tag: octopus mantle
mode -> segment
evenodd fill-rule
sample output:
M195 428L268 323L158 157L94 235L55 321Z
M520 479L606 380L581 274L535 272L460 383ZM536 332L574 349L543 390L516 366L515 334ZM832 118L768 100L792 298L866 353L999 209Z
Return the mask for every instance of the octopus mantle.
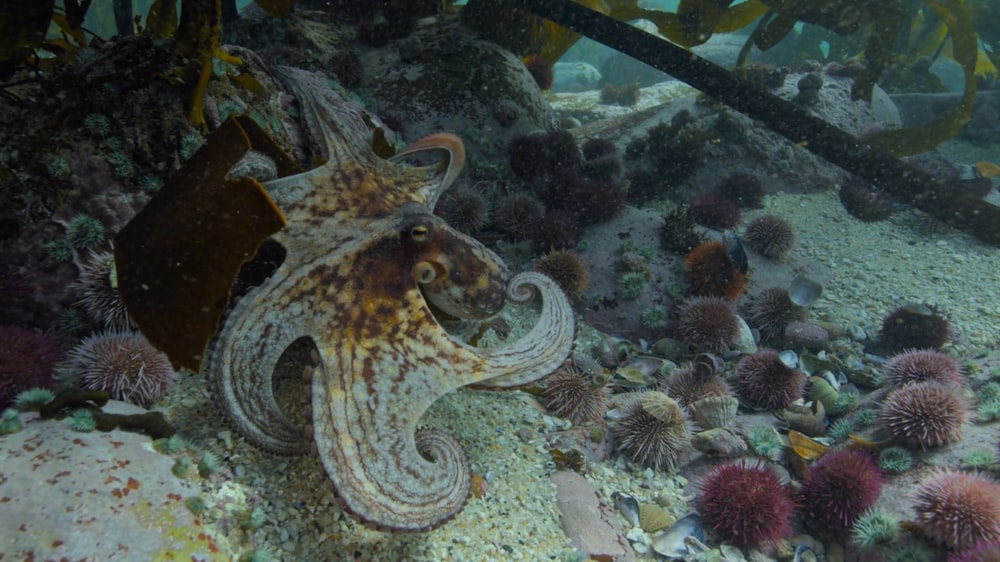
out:
M326 87L321 79L301 70L283 69L282 76L297 97L309 132L325 149L326 162L311 171L262 183L286 219L286 226L272 237L287 253L272 276L243 296L229 313L204 363L217 400L232 425L254 445L282 454L301 454L316 450L345 510L372 527L395 530L421 530L438 526L462 509L468 496L470 473L464 450L454 438L441 431L417 427L422 415L438 398L462 386L511 387L531 382L555 369L569 353L575 329L568 300L551 280L532 271L511 277L500 258L477 241L453 229L431 213L437 199L459 173L465 157L460 139L448 134L431 135L386 161L370 149L370 117ZM507 300L524 303L537 291L543 299L540 320L524 338L495 349L477 349L453 338L441 327L428 306L457 318L483 318L497 312ZM294 342L311 341L311 365L306 368L312 392L294 386L312 420L306 424L276 398L273 384L280 357ZM442 149L449 157L443 166L418 166L403 161L415 153Z

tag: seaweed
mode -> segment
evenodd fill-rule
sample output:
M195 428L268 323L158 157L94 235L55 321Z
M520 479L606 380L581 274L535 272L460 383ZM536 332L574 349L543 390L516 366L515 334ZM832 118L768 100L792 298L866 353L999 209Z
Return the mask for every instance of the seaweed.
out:
M566 26L667 73L754 119L760 120L774 132L887 191L899 199L911 204L946 223L969 233L988 243L1000 246L1000 208L969 195L896 158L893 154L864 142L719 66L697 56L681 47L641 31L627 24L566 0L511 0L512 6L529 8L540 16ZM955 0L941 0L940 4L954 7Z
M298 172L298 167L270 139L253 120L245 117L231 117L209 136L208 140L156 195L115 237L115 256L122 298L131 317L153 345L167 354L175 368L184 367L198 372L205 347L218 327L234 281L242 265L254 256L261 243L284 225L284 220L260 183L250 178L226 179L227 172L251 149L264 153L276 163L279 176Z

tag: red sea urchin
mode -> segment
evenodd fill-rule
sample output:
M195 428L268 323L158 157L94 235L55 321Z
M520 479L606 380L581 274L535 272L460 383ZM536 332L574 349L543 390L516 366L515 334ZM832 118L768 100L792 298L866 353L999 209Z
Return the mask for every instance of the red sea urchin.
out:
M856 450L838 450L826 454L811 466L802 484L801 495L801 509L807 520L821 528L840 530L849 530L859 516L876 502L881 491L882 477L874 461L866 453Z
M982 542L1000 542L1000 484L983 474L959 472L944 469L936 471L922 481L916 490L913 508L916 513L918 527L929 537L951 548L966 549Z
M968 407L960 392L960 388L935 382L924 382L903 386L893 391L885 398L878 415L881 426L885 427L895 439L906 446L926 449L960 441L962 437L962 427L968 416Z
M82 388L92 390L107 390L112 398L146 407L152 403L176 380L177 376L165 355L150 345L140 333L103 332L87 337L69 353L66 361L61 368L69 373L78 377L78 383Z
M773 543L791 534L792 530L788 520L794 508L789 492L778 474L764 463L745 459L741 459L712 467L697 483L698 495L695 500L695 505L706 526L720 538L741 548L762 547Z
M55 342L46 335L24 327L7 325L0 325L0 409L4 409L19 392L37 387L49 388L54 385L53 369L62 354Z
M620 416L610 427L618 443L617 449L628 454L633 461L656 470L670 471L676 468L691 451L691 424L682 408L671 398L658 390L627 395L620 409Z
M729 303L721 298L696 296L685 299L677 306L678 328L682 340L697 352L719 352L729 350L739 337L740 331L739 320Z
M736 367L736 390L739 396L756 408L773 411L783 409L802 396L806 382L806 377L801 371L791 368L784 364L776 350L765 349L741 358Z
M885 363L884 370L888 383L894 386L900 386L906 384L932 381L947 384L961 385L963 381L962 371L958 363L952 358L938 351L930 349L923 350L909 350L891 357Z
M794 233L788 222L775 215L767 214L751 220L745 227L743 240L750 249L769 259L780 260L787 256L794 244L795 238Z
M709 241L700 244L685 256L685 276L688 282L690 291L693 295L702 296L721 297L727 300L733 300L743 293L747 281L745 273L741 270L731 257L723 243L715 241Z

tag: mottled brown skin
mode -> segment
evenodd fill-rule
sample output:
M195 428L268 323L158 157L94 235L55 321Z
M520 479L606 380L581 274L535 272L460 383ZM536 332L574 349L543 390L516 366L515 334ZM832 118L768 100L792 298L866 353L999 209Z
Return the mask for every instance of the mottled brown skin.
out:
M464 153L460 140L444 133L418 141L389 161L377 157L369 146L371 130L361 109L344 101L309 72L285 70L284 77L298 97L310 131L325 144L327 162L313 171L264 183L288 223L273 238L286 248L286 257L274 274L239 300L224 322L205 366L216 397L232 425L253 444L282 455L317 451L345 509L367 525L390 530L422 530L438 526L462 509L468 495L470 477L466 457L458 441L441 431L417 427L422 414L442 395L469 384L507 388L531 382L556 369L570 352L575 327L569 303L552 280L531 271L512 278L501 259L475 240L451 228L429 211L460 170ZM542 294L542 313L538 324L525 337L502 348L480 350L454 339L439 325L427 303L456 318L484 318L498 311L506 301L525 302L532 297L531 284ZM305 428L279 406L272 389L272 375L284 350L304 336L314 343L318 360L301 398L311 404L311 424ZM417 167L402 161L412 153L438 149L450 155L446 166Z

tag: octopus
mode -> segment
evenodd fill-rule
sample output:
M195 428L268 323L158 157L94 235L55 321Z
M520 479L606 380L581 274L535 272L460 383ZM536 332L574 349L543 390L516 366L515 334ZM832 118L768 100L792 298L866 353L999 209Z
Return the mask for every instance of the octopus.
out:
M437 527L463 509L469 493L471 472L463 447L454 437L438 429L418 427L423 414L439 398L463 386L509 388L527 384L555 370L570 353L575 329L570 303L552 280L533 271L511 275L501 258L474 239L448 226L431 212L441 193L454 181L464 162L462 141L451 134L432 134L384 160L373 151L371 118L306 71L284 69L279 72L297 98L310 136L315 138L326 161L311 171L261 182L287 222L272 238L285 249L284 258L271 275L238 299L225 318L201 369L209 374L211 390L229 422L252 444L281 455L317 454L343 508L362 523L382 530L417 531ZM524 337L492 348L475 348L446 331L439 319L486 319L510 302L523 303L541 296L540 318ZM305 404L299 416L276 397L277 369L284 352L303 339L311 343L305 382L292 386ZM437 152L448 157L436 165L416 164L412 159Z

